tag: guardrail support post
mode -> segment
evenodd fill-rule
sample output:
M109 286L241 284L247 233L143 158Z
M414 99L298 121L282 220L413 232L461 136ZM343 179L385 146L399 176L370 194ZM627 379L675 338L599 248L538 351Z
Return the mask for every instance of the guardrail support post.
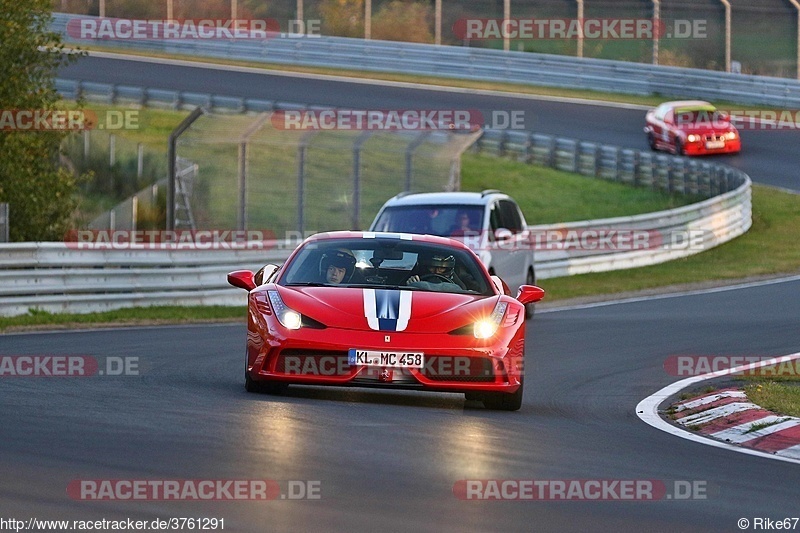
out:
M441 45L442 16L442 0L435 0L435 39L434 43L437 45Z
M365 5L364 28L364 40L371 40L371 29L372 7L372 0L365 0Z

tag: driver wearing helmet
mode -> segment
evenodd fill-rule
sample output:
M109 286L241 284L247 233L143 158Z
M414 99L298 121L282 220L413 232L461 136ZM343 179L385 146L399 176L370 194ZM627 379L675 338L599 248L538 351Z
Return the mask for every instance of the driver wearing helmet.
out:
M327 283L338 284L345 282L349 282L354 272L356 261L354 255L348 249L337 249L325 252L320 261L320 275Z
M453 255L446 255L439 252L435 252L431 254L420 254L418 261L418 268L414 269L419 273L410 276L406 282L406 284L422 281L430 281L434 283L450 282L459 285L461 288L465 288L455 275L455 259Z

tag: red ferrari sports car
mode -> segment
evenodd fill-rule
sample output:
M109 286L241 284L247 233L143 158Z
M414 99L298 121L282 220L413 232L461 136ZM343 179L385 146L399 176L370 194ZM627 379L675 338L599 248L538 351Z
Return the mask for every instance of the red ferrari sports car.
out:
M251 392L281 393L290 384L358 386L465 393L468 400L480 400L490 409L517 410L522 404L525 345L524 305L540 300L545 292L537 286L523 285L513 298L503 280L488 274L478 257L461 242L437 236L363 232L335 232L317 234L304 241L281 267L268 265L257 272L238 271L228 274L229 284L248 290L248 328L245 364L245 388Z
M678 155L699 155L725 153L737 153L741 151L741 141L738 130L731 122L728 116L718 111L712 104L702 101L673 101L664 103L646 113L646 125L644 129L651 150L665 150Z

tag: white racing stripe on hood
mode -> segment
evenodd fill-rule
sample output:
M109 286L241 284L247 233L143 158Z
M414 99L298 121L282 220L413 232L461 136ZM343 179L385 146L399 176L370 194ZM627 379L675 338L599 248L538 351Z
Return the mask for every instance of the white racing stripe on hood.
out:
M411 314L412 292L400 290L368 289L363 289L364 311L369 327L374 330L381 331L404 331L407 327Z

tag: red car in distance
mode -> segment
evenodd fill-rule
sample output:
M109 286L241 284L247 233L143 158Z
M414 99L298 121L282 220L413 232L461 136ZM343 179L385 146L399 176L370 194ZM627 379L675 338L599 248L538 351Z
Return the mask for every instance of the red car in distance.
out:
M280 393L290 384L354 386L463 393L468 400L479 400L489 409L516 410L522 405L525 347L525 305L542 299L544 290L524 284L514 298L501 278L490 276L478 257L468 247L457 241L438 236L366 232L334 232L314 235L303 242L281 267L268 265L257 272L238 271L228 274L228 283L248 291L248 326L244 372L246 391Z
M741 149L741 141L738 130L731 122L730 117L720 111L709 102L692 100L666 102L651 110L646 115L646 123L644 130L651 150L665 150L677 155L698 155L740 153Z

